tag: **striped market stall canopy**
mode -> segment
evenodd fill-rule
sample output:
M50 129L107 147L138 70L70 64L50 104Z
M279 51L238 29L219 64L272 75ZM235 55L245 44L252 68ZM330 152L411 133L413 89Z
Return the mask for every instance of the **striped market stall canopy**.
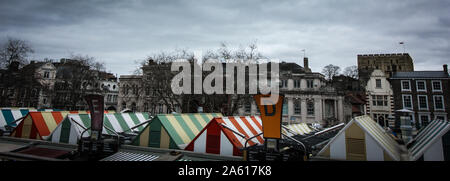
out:
M242 152L241 149L245 147L245 142L248 140L247 146L252 146L256 144L264 144L264 139L262 134L262 122L260 116L248 116L244 117L234 116L228 117L216 117L189 143L185 150L203 153L207 153L218 154L226 156L242 156ZM255 138L249 139L255 136Z
M18 125L21 121L22 120L15 122L15 121L25 116L31 111L59 111L61 110L45 109L37 109L29 108L31 109L23 108L1 108L0 115L0 128L2 128L6 126L6 125L14 127Z
M77 144L77 141L83 131L91 126L90 114L68 114L64 119L56 128L51 134L48 138L48 140L56 143L60 143ZM151 119L148 113L110 113L104 115L104 126L108 127L118 133L129 132L134 127ZM135 131L139 132L143 130L146 124L142 124L142 125L133 129ZM104 128L103 130L103 134L110 135L115 135L114 133ZM90 130L82 136L86 137L90 135Z
M418 160L429 161L450 161L450 132L449 134L450 127L450 123L446 121L442 120L434 120L422 130L419 133L414 139L408 146L409 155L410 159L414 161Z
M20 124L15 128L11 134L12 137L26 138L33 139L44 139L49 136L52 131L56 129L57 125L69 114L85 114L89 111L54 111L52 112L29 112ZM106 114L109 111L105 111Z
M134 139L132 143L133 145L149 147L165 148L178 149L184 149L211 120L215 117L222 117L222 114L218 113L195 113L191 114L160 114L152 119L151 123L147 124L143 131Z
M309 134L313 132L313 130L305 123L301 123L297 124L292 124L284 126L283 125L282 132L282 133L288 136L301 135Z
M337 160L347 160L370 161L397 161L401 160L400 154L401 152L400 147L393 137L387 133L385 131L382 127L370 118L368 115L353 118L318 154L318 156Z

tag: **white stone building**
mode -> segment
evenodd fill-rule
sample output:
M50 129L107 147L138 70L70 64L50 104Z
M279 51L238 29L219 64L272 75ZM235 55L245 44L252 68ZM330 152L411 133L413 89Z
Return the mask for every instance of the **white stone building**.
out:
M283 124L302 123L318 123L324 126L332 125L350 120L352 112L351 111L351 105L344 100L344 95L338 94L336 90L327 84L324 77L321 73L311 72L308 66L308 59L304 58L304 68L295 63L290 63L282 62L280 65L280 93L286 96L285 97L283 108ZM244 106L238 110L238 115L259 115L258 109L254 101L242 105ZM350 108L345 110L346 106Z
M381 126L385 127L389 126L393 127L394 122L390 119L393 118L394 109L393 98L393 91L391 85L387 79L385 73L381 70L374 70L371 75L368 81L365 89L366 91L366 113L374 120L378 122Z

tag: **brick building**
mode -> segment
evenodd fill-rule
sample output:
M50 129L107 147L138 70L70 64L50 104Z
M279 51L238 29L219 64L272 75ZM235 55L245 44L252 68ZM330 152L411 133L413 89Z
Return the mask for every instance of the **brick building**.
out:
M408 109L414 112L412 118L416 124L416 127L419 128L429 123L430 121L435 119L448 120L450 112L450 77L448 73L447 65L443 65L443 71L424 71L398 72L394 73L390 80L393 89L395 110L404 109ZM397 128L398 124L396 124Z

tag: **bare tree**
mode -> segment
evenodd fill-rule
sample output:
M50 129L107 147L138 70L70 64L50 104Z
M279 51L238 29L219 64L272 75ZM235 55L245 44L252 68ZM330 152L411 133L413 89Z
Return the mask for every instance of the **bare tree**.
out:
M193 53L186 50L177 50L171 53L163 52L150 56L138 63L142 69L134 72L143 76L143 81L139 88L140 92L137 96L137 100L144 100L150 110L143 110L145 111L154 112L157 105L162 104L166 105L169 112L173 112L176 106L180 106L182 112L195 112L197 108L201 106L205 112L221 112L227 115L233 115L244 102L248 102L253 99L251 95L247 94L242 95L238 94L231 95L223 94L218 95L216 94L209 95L205 94L174 95L169 84L173 77L178 72L170 72L170 63L177 59L185 59L191 62L191 66L200 66L192 62L197 62ZM224 62L227 60L243 60L258 59L263 57L258 51L255 43L250 44L247 48L240 47L236 50L232 50L224 43L216 50L208 50L203 55L203 62L209 59L215 59ZM202 78L205 78L210 72L202 71ZM131 101L132 97L122 97L125 102Z
M97 93L102 93L102 89L98 81L101 73L104 69L104 63L96 61L94 57L79 55L71 55L70 59L60 62L57 66L57 73L56 77L57 81L55 84L55 89L50 93L53 98L52 102L55 108L59 108L73 110L81 109L84 104L84 96L88 94Z
M7 42L2 45L0 52L0 68L7 68L14 61L15 61L19 62L20 66L22 66L28 63L27 58L30 53L34 53L34 51L31 47L26 41L9 37L8 38Z
M348 66L350 67L346 67L344 70L343 74L346 76L351 77L355 79L358 79L358 67L356 66Z
M322 73L326 76L324 77L328 80L332 80L333 77L339 75L340 71L340 67L339 66L335 66L335 65L330 64L326 66L325 66L322 71Z

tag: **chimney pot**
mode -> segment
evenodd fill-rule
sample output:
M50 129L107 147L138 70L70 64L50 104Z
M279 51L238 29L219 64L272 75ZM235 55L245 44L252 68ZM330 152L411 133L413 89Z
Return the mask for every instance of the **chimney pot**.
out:
M443 67L444 72L447 74L448 74L448 68L447 64L444 64Z

